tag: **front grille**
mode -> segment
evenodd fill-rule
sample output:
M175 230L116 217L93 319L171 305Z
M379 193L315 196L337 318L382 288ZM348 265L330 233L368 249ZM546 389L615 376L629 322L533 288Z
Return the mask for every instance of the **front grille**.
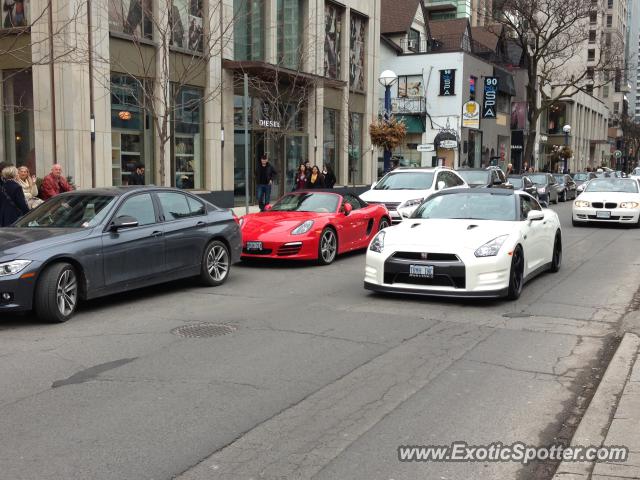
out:
M610 202L606 202L608 203L605 203L605 208L609 209L613 209L617 208L617 203Z
M393 254L393 257L402 259L417 260L425 260L437 262L439 261L444 262L458 262L459 258L455 254L439 253L410 252L397 252Z
M400 204L400 202L385 202L384 204L386 208L390 211L393 210L395 211Z
M278 256L288 256L295 255L299 253L302 247L302 245L283 245L278 248L277 253Z
M268 255L272 253L272 249L252 250L248 250L245 248L243 248L243 254L252 255Z
M592 202L592 204L591 204L593 208L603 208L603 203L601 202Z

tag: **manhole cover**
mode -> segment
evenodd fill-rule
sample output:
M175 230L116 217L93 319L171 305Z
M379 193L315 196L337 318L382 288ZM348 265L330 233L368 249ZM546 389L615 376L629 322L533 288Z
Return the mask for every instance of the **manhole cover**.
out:
M171 330L172 334L186 338L203 338L227 335L235 331L236 327L222 324L202 323L196 323L182 326Z
M508 312L510 313L505 313L501 316L511 318L524 318L531 317L532 315L527 313L521 312Z

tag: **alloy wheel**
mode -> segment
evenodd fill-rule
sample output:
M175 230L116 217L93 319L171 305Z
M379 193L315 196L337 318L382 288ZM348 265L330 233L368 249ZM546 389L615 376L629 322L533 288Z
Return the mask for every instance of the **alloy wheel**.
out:
M337 240L335 234L333 230L327 229L323 234L321 238L320 245L320 251L322 259L325 263L331 263L334 259L336 254L337 248Z
M389 227L389 223L386 218L380 219L379 230L383 230L385 228Z
M209 251L206 262L207 270L214 281L218 282L222 282L227 275L229 270L229 256L228 252L224 246L216 244Z
M74 311L77 303L78 295L78 283L75 273L70 269L65 269L58 279L56 291L56 301L60 314L65 317L71 315Z

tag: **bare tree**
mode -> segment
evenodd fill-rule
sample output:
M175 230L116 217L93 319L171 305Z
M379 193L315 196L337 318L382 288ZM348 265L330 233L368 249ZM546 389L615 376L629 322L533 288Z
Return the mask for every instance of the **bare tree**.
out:
M620 124L623 134L626 150L625 155L628 155L628 167L635 167L640 160L640 123L627 115L623 115L620 120Z
M536 134L536 126L540 115L554 105L575 95L579 92L592 93L598 88L611 82L613 78L620 75L624 67L624 52L622 37L613 33L598 39L593 37L590 26L600 13L592 0L503 0L479 13L488 25L505 26L507 34L522 51L523 65L527 72L526 99L528 106L528 132L523 158L528 162L532 157Z

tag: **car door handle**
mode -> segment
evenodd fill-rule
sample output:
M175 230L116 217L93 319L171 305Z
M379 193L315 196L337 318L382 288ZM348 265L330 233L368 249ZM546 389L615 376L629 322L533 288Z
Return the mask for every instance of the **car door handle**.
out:
M200 221L196 223L196 226L201 227L206 225L206 223L202 221Z
M154 237L160 237L164 234L163 233L162 231L156 231L152 232L151 236Z

